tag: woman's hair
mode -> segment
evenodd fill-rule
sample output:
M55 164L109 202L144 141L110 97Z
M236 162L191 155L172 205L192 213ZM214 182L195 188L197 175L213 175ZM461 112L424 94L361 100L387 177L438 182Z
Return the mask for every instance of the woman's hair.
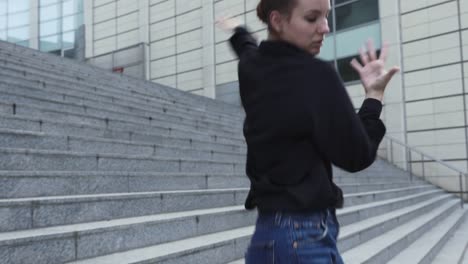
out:
M290 15L292 11L296 4L297 0L261 0L257 7L257 15L259 19L269 26L269 30L271 27L269 19L271 12L275 10L283 14Z

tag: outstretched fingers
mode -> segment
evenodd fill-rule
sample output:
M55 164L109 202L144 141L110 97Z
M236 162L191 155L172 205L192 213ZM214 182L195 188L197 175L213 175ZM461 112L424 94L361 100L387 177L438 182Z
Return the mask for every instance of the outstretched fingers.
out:
M381 50L380 57L381 58L378 58L384 62L386 61L388 54L389 47L388 43L384 43L384 44Z
M393 67L386 73L384 77L385 83L386 84L390 81L395 74L400 71L399 67L395 66Z
M362 62L364 66L365 65L369 62L369 58L367 54L367 52L366 52L364 47L361 47L359 50L361 62Z
M371 40L370 38L367 42L368 53L371 61L376 60L377 58L376 52L372 38Z
M350 63L353 68L359 73L362 71L363 67L358 61L354 58Z

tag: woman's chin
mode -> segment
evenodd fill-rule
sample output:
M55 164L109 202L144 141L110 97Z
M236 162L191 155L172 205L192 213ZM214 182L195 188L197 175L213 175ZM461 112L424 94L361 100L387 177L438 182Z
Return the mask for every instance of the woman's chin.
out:
M320 47L312 47L308 49L309 53L313 55L318 55L320 52Z

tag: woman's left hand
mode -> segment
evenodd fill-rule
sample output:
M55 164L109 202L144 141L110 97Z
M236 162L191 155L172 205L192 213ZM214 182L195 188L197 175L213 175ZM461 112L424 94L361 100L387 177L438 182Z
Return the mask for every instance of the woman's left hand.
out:
M351 62L352 66L359 74L366 93L366 97L374 98L379 100L383 99L384 92L387 85L393 76L399 71L399 67L395 66L387 71L384 67L385 62L388 54L388 45L384 44L379 57L377 57L375 49L372 40L368 40L367 47L368 51L366 53L363 48L360 51L360 55L362 66L355 58Z

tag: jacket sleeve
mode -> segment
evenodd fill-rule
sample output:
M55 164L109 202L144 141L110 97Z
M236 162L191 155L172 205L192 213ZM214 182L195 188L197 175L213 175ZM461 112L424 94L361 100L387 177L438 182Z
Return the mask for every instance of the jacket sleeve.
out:
M366 99L363 103L357 115L350 98L340 78L333 67L324 62L320 66L319 75L312 74L316 79L309 81L320 84L314 89L307 89L311 94L306 97L312 100L307 103L309 113L312 117L312 127L313 139L321 154L323 155L336 166L350 172L356 172L364 169L371 165L375 160L378 147L386 131L385 125L379 118L382 110L382 106L381 102L375 99ZM319 77L320 81L316 82Z
M258 47L257 42L245 27L239 26L234 29L234 33L233 35L229 40L232 48L235 52L239 59L247 51L252 50L256 50Z

